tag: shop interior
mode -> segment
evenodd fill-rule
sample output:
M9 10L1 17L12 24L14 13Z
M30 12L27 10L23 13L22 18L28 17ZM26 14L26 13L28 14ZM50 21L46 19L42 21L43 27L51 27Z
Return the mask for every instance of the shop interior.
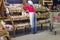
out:
M36 25L35 23L36 27L36 33L31 33L30 25L31 27L30 22L29 12L23 9L23 6L27 5L27 3L29 0L0 0L0 40L60 40L59 36L60 38L60 34L58 30L59 30L60 24L60 0L31 0L30 1L34 2L33 3L34 12L36 13Z

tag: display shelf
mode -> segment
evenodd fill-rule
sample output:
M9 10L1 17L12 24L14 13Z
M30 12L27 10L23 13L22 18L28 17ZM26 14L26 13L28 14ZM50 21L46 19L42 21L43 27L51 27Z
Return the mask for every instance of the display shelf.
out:
M53 2L51 1L43 1L46 2Z
M46 2L48 5L53 5L53 0L43 0L43 4L44 6Z
M4 10L2 10L2 12L3 14L2 14L2 17L0 17L1 18L3 19L4 22L7 24L7 22L9 22L8 24L10 25L12 25L12 27L11 30L9 30L9 28L8 27L6 27L6 30L9 32L9 31L13 31L14 36L16 36L16 28L18 31L20 29L30 28L30 20L29 20L29 14L26 15L22 15L22 11L25 14L24 12L28 13L25 10L22 9L22 7L21 7L22 5L21 6L19 5L18 7L17 5L14 4L14 5L6 6L8 9L10 13L7 15L7 17L6 16L4 16ZM51 21L47 20L49 18L49 13L48 12L45 12L46 10L45 8L42 8L42 11L39 8L37 10L35 9L36 11L35 11L36 12L36 11L40 11L36 13L37 15L36 17L37 17L37 21L36 22L37 25L46 24L46 23L49 23ZM45 2L49 2L49 1L45 1ZM37 6L37 7L39 7ZM19 12L17 13L17 12ZM23 20L23 21L22 21Z
M19 24L13 25L18 29L24 29L25 27L29 27L29 23L25 23L21 24Z
M4 15L4 20L6 24L12 25L12 26L11 30L8 29L10 28L6 28L8 32L9 31L13 31L15 37L16 36L16 32L15 32L17 28L17 30L21 29L30 28L30 23L29 16L28 12L27 12L19 7L8 7L10 13L9 13L6 18ZM50 17L48 11L46 13L46 8L42 8L42 10L39 9L36 14L38 15L36 15L37 19L37 22L36 20L37 25L39 25L49 23L49 20L46 20ZM35 12L36 12L36 11L35 10ZM22 15L22 13L23 13L23 14ZM25 16L25 14L26 14L26 15ZM1 18L2 18L2 17L1 16ZM8 23L7 24L7 22L8 22Z

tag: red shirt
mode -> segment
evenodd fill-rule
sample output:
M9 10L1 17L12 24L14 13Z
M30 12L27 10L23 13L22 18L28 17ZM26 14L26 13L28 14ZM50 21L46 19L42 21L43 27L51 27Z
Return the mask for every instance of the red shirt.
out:
M34 12L34 7L31 5L26 5L22 7L24 8L23 9L27 10L29 12Z

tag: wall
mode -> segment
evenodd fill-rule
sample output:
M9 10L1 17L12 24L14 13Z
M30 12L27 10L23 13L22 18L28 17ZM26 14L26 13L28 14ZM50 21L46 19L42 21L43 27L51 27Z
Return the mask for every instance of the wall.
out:
M7 0L8 3L13 4L19 4L24 2L21 0ZM39 3L39 0L32 0L34 4L35 2L36 4ZM27 3L28 0L26 0ZM25 2L25 0L23 1Z

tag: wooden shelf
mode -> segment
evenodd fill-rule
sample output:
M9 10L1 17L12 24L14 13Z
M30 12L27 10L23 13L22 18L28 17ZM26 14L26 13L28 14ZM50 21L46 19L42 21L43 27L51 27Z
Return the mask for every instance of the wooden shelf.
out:
M53 5L53 0L43 0L43 5L45 5L45 3L48 3L48 5Z
M29 17L19 16L12 16L10 17L14 20L12 21L17 20L25 20L29 19ZM42 15L39 15L38 14L37 19L40 18L49 18L49 16L47 14L46 16ZM5 21L10 21L10 19L5 19Z
M4 21L10 21L12 25L12 26L13 27L12 30L9 30L9 28L6 28L8 31L13 31L14 35L17 35L15 34L16 29L25 29L25 28L29 28L30 27L30 21L27 22L26 21L24 22L22 21L22 23L20 22L19 21L21 21L21 20L29 20L29 14L24 16L18 14L16 15L16 14L14 14L14 12L21 12L25 10L20 10L20 9L17 9L15 10L15 7L14 10L11 9L11 10L8 11L12 12L13 14L9 15L6 17L4 16L5 19L4 19ZM44 19L45 21L43 21L43 18L49 18L49 13L37 13L37 19L40 19L38 21L36 21L37 25L40 25L41 24L49 23L49 20L47 22L46 19ZM15 21L18 21L18 22L15 22ZM39 11L40 11L40 10ZM45 11L45 10L44 10ZM26 12L26 11L25 11ZM1 17L2 18L2 17ZM42 19L42 20L41 19ZM18 21L19 20L19 21ZM19 22L19 23L18 22Z
M29 27L29 23L25 23L21 24L16 24L14 25L16 29L24 29L25 27Z
M51 1L43 1L46 2L53 2Z

